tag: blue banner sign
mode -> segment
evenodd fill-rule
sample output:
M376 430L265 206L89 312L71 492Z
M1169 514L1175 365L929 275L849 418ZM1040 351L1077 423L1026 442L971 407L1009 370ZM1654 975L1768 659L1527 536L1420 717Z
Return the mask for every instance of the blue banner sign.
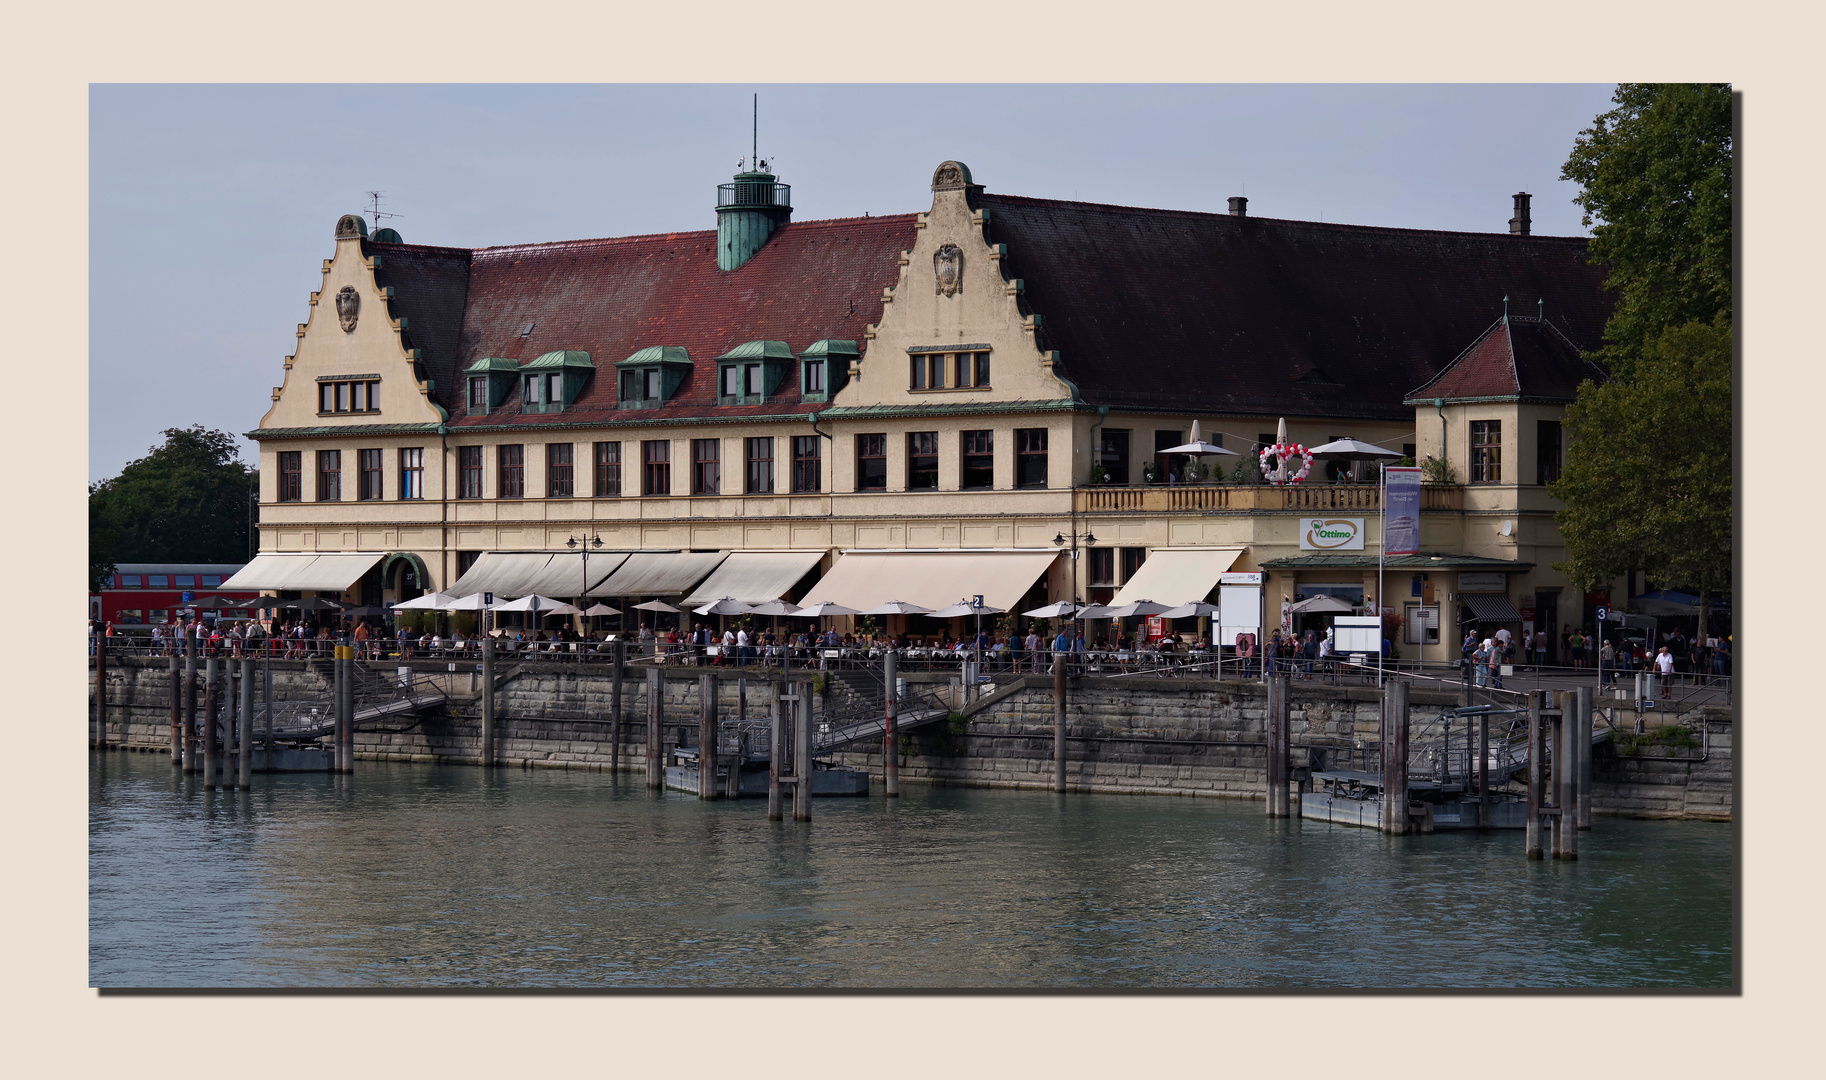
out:
M1384 554L1417 554L1420 550L1419 518L1421 501L1421 469L1413 467L1390 467L1385 469L1385 495Z

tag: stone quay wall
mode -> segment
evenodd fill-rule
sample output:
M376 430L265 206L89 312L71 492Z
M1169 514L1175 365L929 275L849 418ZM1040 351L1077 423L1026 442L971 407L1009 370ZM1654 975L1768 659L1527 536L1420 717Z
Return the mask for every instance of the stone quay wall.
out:
M1070 791L1264 798L1266 696L1260 682L1149 678L1072 680L1068 689L1066 783ZM900 735L900 775L904 782L1051 789L1053 773L1053 690L1050 676L1030 676L1001 687L942 721ZM505 765L608 769L616 759L608 666L502 662L496 673L497 757ZM1594 750L1593 811L1631 816L1730 820L1733 812L1733 715L1726 709L1705 709L1693 726L1703 734L1701 749L1643 747L1623 754L1609 741ZM354 749L361 759L466 764L480 762L480 691L474 664L412 663L415 674L436 676L450 695L448 706L357 730ZM1381 698L1376 689L1295 682L1291 699L1292 756L1296 777L1312 769L1375 769ZM164 658L111 658L108 685L111 741L119 742L124 721L128 748L162 752L169 746L169 675ZM667 745L696 742L698 677L708 669L718 673L719 719L732 720L738 715L738 669L665 668L662 737ZM625 674L619 767L625 771L645 771L646 668L631 665ZM275 700L326 696L331 688L328 662L272 661ZM775 672L747 672L746 713L752 720L768 717ZM882 775L881 744L870 740L834 754L835 764ZM1416 727L1430 712L1459 704L1453 694L1416 688L1410 695ZM824 680L814 716L845 690L841 680ZM947 676L910 673L909 681L948 688ZM399 664L373 665L373 671L391 674Z

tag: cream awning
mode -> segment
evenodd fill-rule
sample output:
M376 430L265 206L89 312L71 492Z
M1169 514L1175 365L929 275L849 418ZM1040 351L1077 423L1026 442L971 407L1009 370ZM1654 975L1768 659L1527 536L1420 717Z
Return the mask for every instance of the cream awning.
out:
M629 553L610 551L592 551L587 558L587 587L585 581L586 564L583 555L566 551L554 554L544 568L537 572L520 595L535 593L546 596L581 596L591 587L599 585L624 563Z
M484 552L459 579L446 590L449 595L463 597L484 592L496 593L497 600L526 595L534 590L530 586L555 558L551 552Z
M1010 610L1061 554L1055 550L1037 551L884 552L880 551L847 551L801 602L802 606L828 600L863 611L897 599L937 611L980 593L986 605Z
M632 596L670 596L687 594L726 559L730 552L713 552L638 552L633 554L606 580L590 591L589 595L613 597Z
M1243 550L1239 547L1223 548L1167 548L1151 550L1143 563L1110 602L1111 607L1145 599L1176 606L1205 599Z
M349 589L384 557L384 553L273 553L259 555L222 584L221 590L324 591L343 591Z
M683 601L683 606L693 607L711 603L720 598L729 597L741 603L753 605L780 598L822 560L825 551L731 552L726 560Z

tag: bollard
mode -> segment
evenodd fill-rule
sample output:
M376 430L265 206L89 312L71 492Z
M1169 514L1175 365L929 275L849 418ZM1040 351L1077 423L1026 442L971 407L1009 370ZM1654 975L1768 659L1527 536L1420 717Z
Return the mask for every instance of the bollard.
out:
M718 680L716 674L700 674L698 682L699 710L698 739L698 796L700 800L716 799L715 773L719 747L717 733Z
M1543 857L1541 822L1544 743L1543 734L1544 718L1541 713L1547 691L1537 691L1529 694L1527 793L1525 840L1525 858L1538 859Z
M1383 795L1382 818L1384 831L1398 835L1407 833L1408 789L1407 749L1409 730L1409 685L1407 680L1397 677L1389 680L1384 688L1382 766Z
M1576 687L1574 698L1574 713L1577 724L1577 828L1583 830L1592 828L1591 811L1593 758L1592 753L1593 697L1591 688L1587 686Z
M171 764L182 770L184 755L182 733L182 697L180 663L175 650L169 658L169 694L170 752Z
M481 734L479 752L480 764L485 767L494 766L495 720L494 666L494 639L484 634L482 649Z
M897 695L897 655L891 647L884 655L883 668L885 692L884 697L884 733L883 760L885 793L887 797L899 797L896 723Z
M769 742L768 819L772 821L782 820L781 780L783 751L786 743L782 733L787 721L783 705L784 682L770 682L770 692L771 720L769 728Z
M647 725L645 749L646 765L646 783L649 788L664 791L663 752L661 741L661 729L663 714L663 677L659 667L648 667L646 683Z
M812 776L814 771L812 756L812 697L810 684L805 682L795 683L795 700L793 710L795 714L794 791L794 821L811 821Z
M203 764L206 789L215 789L218 782L218 760L216 736L216 725L218 718L218 710L216 686L217 664L215 657L210 657L205 662L204 687Z
M252 758L252 736L253 692L255 677L255 661L249 656L241 659L241 690L237 712L239 723L237 737L239 752L239 764L238 787L243 790L251 790Z
M1053 749L1054 767L1053 790L1061 794L1066 791L1065 770L1066 749L1065 745L1068 685L1066 667L1067 653L1055 651L1053 655L1054 683L1054 744Z
M612 655L613 661L611 699L612 726L611 759L611 772L618 774L620 770L620 760L623 735L623 686L626 658L626 640L619 635L613 645Z

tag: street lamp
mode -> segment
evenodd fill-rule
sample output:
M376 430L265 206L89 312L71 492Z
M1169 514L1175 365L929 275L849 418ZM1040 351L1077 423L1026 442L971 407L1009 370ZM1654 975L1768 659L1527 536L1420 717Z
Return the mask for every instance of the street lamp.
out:
M582 570L583 578L579 598L588 599L587 591L588 585L587 558L591 547L600 549L603 545L600 535L592 534L587 540L576 536L572 536L566 540L566 547L575 550L582 546ZM587 625L584 632L588 633Z
M1057 533L1053 539L1055 546L1062 548L1068 541L1071 545L1071 558L1074 562L1072 586L1073 590L1073 603L1077 604L1080 600L1076 564L1080 557L1079 550L1079 541L1083 542L1085 546L1095 546L1096 538L1092 532L1087 531L1083 534L1072 533L1068 539L1067 534Z

